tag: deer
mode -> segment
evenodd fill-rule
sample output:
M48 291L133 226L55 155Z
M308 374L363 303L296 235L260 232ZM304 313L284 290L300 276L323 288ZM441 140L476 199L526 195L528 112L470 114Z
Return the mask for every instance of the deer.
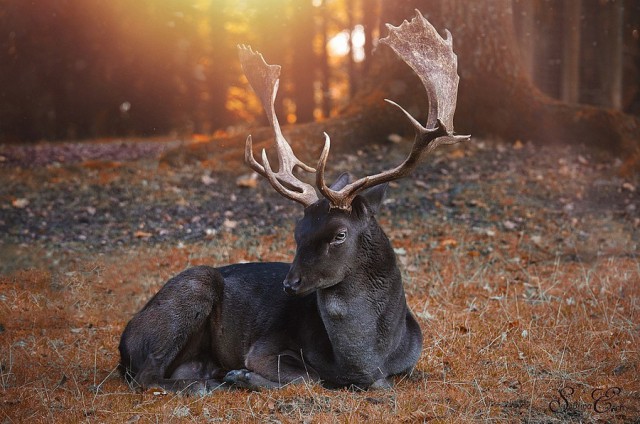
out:
M230 264L222 267L198 266L187 269L169 280L127 324L120 341L120 367L128 383L137 388L157 387L174 392L206 394L220 388L272 389L303 382L317 382L327 387L346 387L366 390L392 388L394 376L411 374L421 355L423 338L420 326L408 307L401 274L391 242L375 219L390 181L409 176L428 154L439 146L455 144L471 136L453 134L453 121L458 89L457 58L452 48L452 37L448 30L444 39L417 9L415 17L397 27L387 24L389 35L378 42L390 47L419 77L427 92L429 103L427 120L424 126L398 104L386 100L405 115L415 130L415 138L407 159L394 168L354 180L347 174L341 174L331 186L325 183L325 170L330 148L330 137L324 133L324 144L316 168L309 166L295 156L279 125L274 106L279 83L280 65L268 65L262 55L248 46L238 45L240 63L249 83L261 101L274 135L278 159L278 170L274 172L264 149L259 163L254 156L251 135L246 140L245 159L249 166L268 181L279 194L304 206L303 215L294 227L296 250L292 263L266 262ZM293 173L299 170L315 175L315 187Z

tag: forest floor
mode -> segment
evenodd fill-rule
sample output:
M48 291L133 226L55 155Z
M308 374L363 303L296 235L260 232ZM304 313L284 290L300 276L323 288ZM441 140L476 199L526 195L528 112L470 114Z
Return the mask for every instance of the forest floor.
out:
M410 178L392 184L378 219L392 241L403 273L408 302L425 334L422 355L412 375L397 378L393 390L364 392L326 389L315 383L258 392L221 391L205 397L191 397L154 390L134 392L117 375L119 337L128 320L172 276L189 266L200 264L219 265L243 261L290 261L295 251L292 230L302 208L276 194L265 181L252 177L241 163L242 151L203 143L160 140L45 144L30 147L0 146L0 422L26 422L425 422L507 421L512 422L640 422L640 181L637 176L620 177L621 161L585 147L536 146L526 143L504 144L475 139L468 143L438 151ZM408 142L367 147L355 152L331 155L328 167L334 176L347 170L358 176L399 163L410 147Z

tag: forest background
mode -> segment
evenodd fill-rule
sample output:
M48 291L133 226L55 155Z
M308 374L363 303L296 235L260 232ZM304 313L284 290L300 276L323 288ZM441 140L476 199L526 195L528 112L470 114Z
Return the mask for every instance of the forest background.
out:
M557 129L570 127L566 122L550 123L530 104L555 98L567 104L584 104L637 116L640 112L640 4L631 0L606 1L494 0L476 3L417 0L390 1L380 0L249 0L234 2L226 0L193 0L88 1L66 0L33 2L4 0L0 13L0 143L141 136L223 136L246 131L246 127L264 123L259 103L247 85L236 58L235 45L248 43L264 54L268 62L284 65L276 108L285 123L318 122L376 106L372 88L381 88L381 95L396 99L414 93L410 72L376 49L377 40L386 34L384 23L399 24L418 8L440 29L451 29L460 61L461 87L457 131L477 135L493 133L509 141L563 138ZM621 132L619 119L606 119L609 132L593 134L593 128L565 137L627 153L637 150L634 141L616 141L610 132ZM504 110L518 116L518 107L493 87L492 82L524 89L517 99L534 122L514 123L515 128L504 128ZM345 141L383 141L390 131L367 131L349 136ZM571 109L570 120L595 108ZM543 125L543 131L526 129ZM497 98L498 106L485 98Z

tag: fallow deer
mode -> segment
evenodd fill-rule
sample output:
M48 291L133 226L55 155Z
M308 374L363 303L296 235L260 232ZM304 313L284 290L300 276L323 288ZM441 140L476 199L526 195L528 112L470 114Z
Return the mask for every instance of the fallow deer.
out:
M329 187L325 182L325 168L330 146L329 136L325 134L325 143L316 169L298 160L283 135L274 110L274 101L278 87L280 66L267 64L261 55L249 47L239 46L240 62L248 80L260 99L274 132L278 158L278 171L274 173L263 149L260 163L253 157L251 136L246 140L245 158L251 168L267 179L279 194L304 205L304 215L295 226L296 253L292 263L242 263L215 268L204 266L190 268L169 280L127 325L120 342L121 367L128 381L143 387L158 386L167 390L203 393L220 387L273 388L300 381L320 381L330 387L386 388L390 386L392 376L410 372L418 361L422 346L421 329L408 308L394 250L375 218L389 182L409 175L426 155L440 145L456 143L469 137L453 135L453 120L458 86L457 59L452 49L452 37L447 30L445 40L417 10L416 16L397 27L388 25L389 35L379 41L388 46L418 74L428 94L429 112L426 126L422 125L400 106L387 100L405 114L415 129L416 134L412 150L404 162L395 168L352 181L345 174ZM315 175L316 188L294 176L295 167Z

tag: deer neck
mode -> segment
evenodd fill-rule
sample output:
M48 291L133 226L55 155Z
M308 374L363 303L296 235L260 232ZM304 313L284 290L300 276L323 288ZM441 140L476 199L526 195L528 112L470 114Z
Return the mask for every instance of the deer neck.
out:
M395 254L388 239L377 223L365 236L362 245L365 250L359 257L364 259L356 265L342 282L328 288L317 290L318 308L336 356L346 356L343 358L335 357L338 362L351 362L360 358L369 358L373 355L380 356L380 352L389 349L389 345L394 343L394 334L402 334L402 329L397 328L404 324L407 310L400 272L396 264Z

